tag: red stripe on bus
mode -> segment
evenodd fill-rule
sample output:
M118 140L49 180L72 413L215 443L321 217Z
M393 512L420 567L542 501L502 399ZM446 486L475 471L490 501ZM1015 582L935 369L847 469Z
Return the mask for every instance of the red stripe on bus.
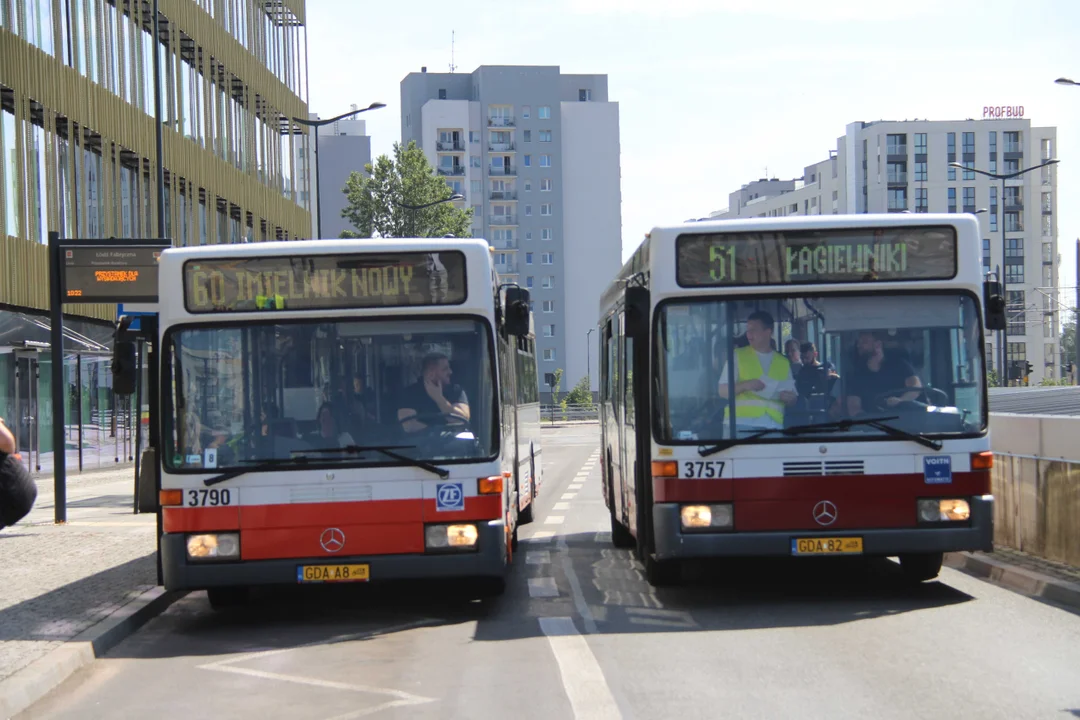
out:
M225 507L193 507L189 508L173 507L163 508L163 531L170 533L218 531L237 530L240 526L240 519L239 506L229 506Z
M341 557L413 553L422 553L424 549L424 531L422 522L399 524L340 524L332 525L320 524L301 527L266 529L246 529L241 532L241 560L257 560L287 558L317 558L329 562ZM328 533L330 527L337 529L341 533ZM335 549L331 553L327 548Z
M734 481L735 501L745 501L787 499L842 499L849 496L894 498L903 497L944 497L982 495L990 492L990 474L985 471L953 473L951 484L927 484L922 474L798 476L781 477L739 478Z
M654 503L670 502L730 502L733 498L733 481L729 479L685 479L669 478L653 478Z

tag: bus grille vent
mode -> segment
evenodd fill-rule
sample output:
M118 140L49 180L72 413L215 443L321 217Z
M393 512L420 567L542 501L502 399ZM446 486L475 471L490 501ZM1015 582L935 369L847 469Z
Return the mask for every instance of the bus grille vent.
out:
M840 461L825 461L825 475L864 475L864 462L861 460L844 460Z
M823 463L820 461L789 461L783 463L783 472L784 476L814 476L822 474Z

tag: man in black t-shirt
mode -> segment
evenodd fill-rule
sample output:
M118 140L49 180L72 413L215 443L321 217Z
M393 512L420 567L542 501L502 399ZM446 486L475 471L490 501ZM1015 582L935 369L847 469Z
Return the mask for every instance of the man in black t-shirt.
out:
M887 407L893 407L900 403L915 400L919 395L919 389L880 398L881 393L908 387L921 388L922 384L911 364L899 356L885 355L883 348L883 339L875 333L864 332L859 335L856 346L859 361L848 379L847 392L847 408L850 416L855 416L865 413L876 413Z
M470 416L468 401L464 391L460 386L450 382L452 373L448 357L440 353L432 353L425 357L422 364L421 379L405 389L397 413L398 418L406 432L418 432L432 422L408 419L415 416L452 415L461 418L459 422L468 420ZM452 418L444 418L444 422L452 422Z

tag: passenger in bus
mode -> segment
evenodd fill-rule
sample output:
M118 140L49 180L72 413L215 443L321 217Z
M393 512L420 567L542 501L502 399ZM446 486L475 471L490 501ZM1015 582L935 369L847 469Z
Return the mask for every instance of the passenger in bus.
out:
M838 415L840 407L839 388L837 381L839 377L831 363L820 363L816 346L813 342L803 342L800 347L801 367L794 375L797 392L804 410L812 414L810 422L819 421L818 415L827 414Z
M316 432L311 435L308 439L314 447L323 449L340 448L355 445L355 441L349 433L340 429L335 407L332 403L324 402L320 407L316 416L317 426Z
M852 417L867 413L876 413L904 402L911 402L920 396L920 390L914 390L904 393L898 392L885 397L881 394L907 387L921 388L922 384L914 368L901 354L892 352L886 354L884 350L884 338L880 333L866 331L859 334L856 344L857 362L848 378L846 403L848 412Z
M798 375L803 365L803 363L800 352L800 343L796 338L792 337L785 342L784 349L784 353L791 365L793 377Z
M735 399L736 427L752 429L783 428L785 409L798 401L790 360L775 350L772 335L774 323L772 316L764 311L757 311L750 315L746 324L746 337L749 344L734 351L736 368ZM725 399L729 397L729 368L725 365L721 372L718 387L719 396Z
M420 379L415 383L405 388L397 413L398 420L406 432L417 432L431 424L430 418L435 415L456 416L460 422L469 420L470 414L468 401L464 390L458 385L451 383L452 372L448 356L441 353L431 353L423 359ZM428 416L427 422L413 419L420 416Z

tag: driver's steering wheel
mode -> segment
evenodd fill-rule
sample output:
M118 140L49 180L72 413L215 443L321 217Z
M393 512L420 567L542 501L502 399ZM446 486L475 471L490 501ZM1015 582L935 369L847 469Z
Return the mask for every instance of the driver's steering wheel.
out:
M408 421L415 421L423 423L425 427L415 432L442 433L448 428L466 428L470 425L468 419L456 412L441 412L414 414L397 420L404 431L408 433L404 426Z
M874 395L873 400L874 405L879 409L886 410L891 409L885 402L886 398L899 395L903 395L912 392L918 392L916 399L900 402L891 408L903 407L905 406L910 407L918 402L919 397L925 399L927 405L932 404L931 393L942 399L939 405L948 404L948 396L944 391L930 386L921 386L919 387L906 387L895 389L891 389Z

